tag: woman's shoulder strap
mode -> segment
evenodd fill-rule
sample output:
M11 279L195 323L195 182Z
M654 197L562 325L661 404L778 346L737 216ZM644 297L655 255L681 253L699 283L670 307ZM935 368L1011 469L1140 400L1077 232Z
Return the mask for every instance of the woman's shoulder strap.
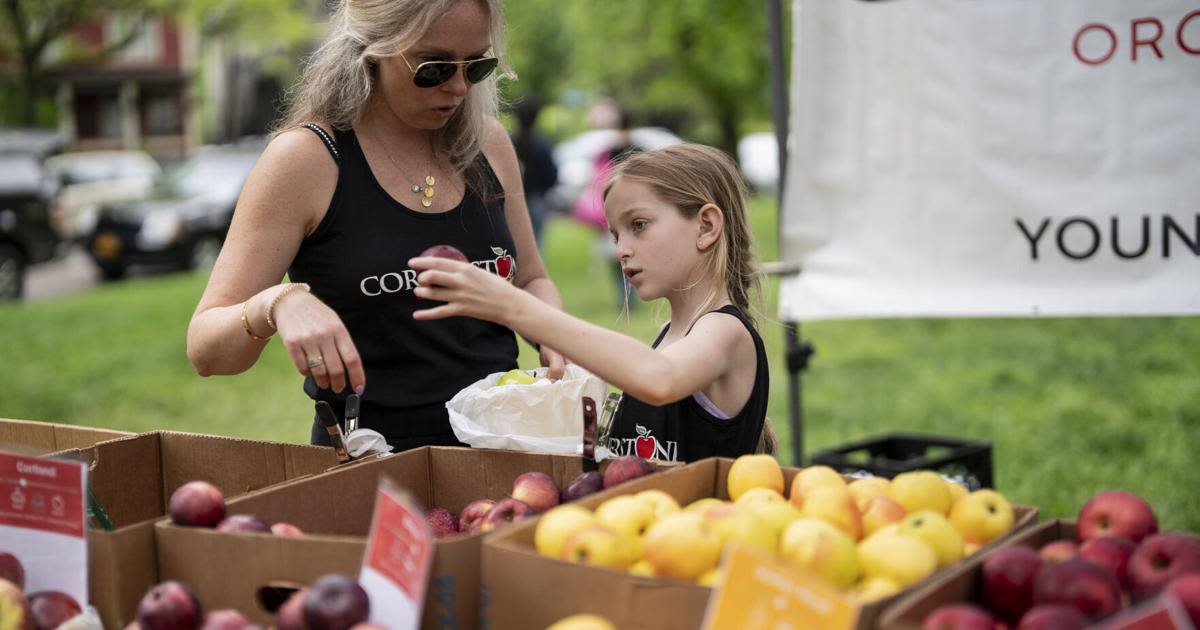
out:
M340 166L341 155L333 137L320 126L312 122L308 122L301 125L316 134L323 142L336 163Z

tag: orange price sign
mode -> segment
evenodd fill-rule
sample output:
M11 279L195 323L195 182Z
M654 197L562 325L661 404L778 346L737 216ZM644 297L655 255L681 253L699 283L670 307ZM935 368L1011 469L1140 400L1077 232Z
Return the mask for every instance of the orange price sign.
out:
M417 629L419 625L432 561L434 537L421 510L408 494L389 478L385 477L380 482L367 547L366 555L361 571L359 581L370 597L371 605L370 620L385 627L398 630Z
M734 546L727 552L723 561L724 576L710 600L702 628L706 630L799 630L803 628L821 628L825 630L852 630L857 620L859 607L835 587L780 560L741 546Z

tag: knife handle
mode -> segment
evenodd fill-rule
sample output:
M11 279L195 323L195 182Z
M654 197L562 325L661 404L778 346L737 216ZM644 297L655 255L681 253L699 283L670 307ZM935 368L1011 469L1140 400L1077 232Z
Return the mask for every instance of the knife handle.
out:
M585 395L582 399L583 411L583 445L582 470L586 472L598 470L598 465L595 459L595 453L597 429L597 414L595 400Z
M315 406L317 413L323 424L330 439L331 444L340 462L346 462L351 459L345 445L341 430L334 411L327 401L317 401Z
M358 428L358 422L360 403L360 397L356 394L351 394L346 398L345 405L345 430L347 434L351 433Z

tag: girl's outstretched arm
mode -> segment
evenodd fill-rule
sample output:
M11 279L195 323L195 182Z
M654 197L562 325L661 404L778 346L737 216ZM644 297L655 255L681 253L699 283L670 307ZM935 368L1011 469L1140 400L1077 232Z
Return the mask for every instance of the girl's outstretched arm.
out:
M549 345L563 353L568 359L648 404L661 405L679 400L704 388L722 376L731 366L730 358L738 343L751 342L743 326L736 318L725 316L703 316L693 328L693 333L658 351L632 337L589 323L550 306L499 277L469 264L446 259L425 257L412 259L409 266L419 271L416 297L446 304L431 304L430 308L414 312L414 319L427 320L458 316L469 316L498 323L537 343Z

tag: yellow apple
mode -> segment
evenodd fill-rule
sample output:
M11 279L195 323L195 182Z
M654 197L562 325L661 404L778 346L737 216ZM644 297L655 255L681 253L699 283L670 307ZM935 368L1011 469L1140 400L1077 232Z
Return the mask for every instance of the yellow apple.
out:
M780 544L780 556L792 564L828 581L840 588L848 588L858 579L860 568L853 540L829 523L815 518L802 518L793 522L784 530Z
M616 626L603 617L592 614L575 614L557 621L550 626L545 630L616 630Z
M937 555L939 567L944 567L954 563L962 558L964 553L964 542L962 536L946 517L929 510L923 510L909 515L902 520L897 531L904 535L915 537L928 545Z
M639 559L630 566L628 570L630 574L648 577L654 577L654 568L650 563L643 559Z
M711 497L705 497L697 500L684 507L683 511L689 513L701 513L709 508L709 507L723 505L728 505L728 503L719 499Z
M856 541L862 537L862 523L860 511L853 497L845 485L820 485L807 490L801 511L805 517L819 518L832 524Z
M753 502L746 504L739 504L739 508L757 516L770 528L777 540L788 525L802 517L802 513L788 502Z
M930 510L943 515L948 514L951 506L951 494L944 480L936 473L931 470L905 472L898 475L892 480L889 492L889 496L898 502L910 513L926 510Z
M496 384L497 386L508 385L522 385L535 383L537 379L526 371L518 369L514 369L506 372L499 378Z
M824 485L835 485L846 486L845 482L841 475L829 466L817 465L805 468L798 472L792 481L788 498L791 503L799 508L803 507L806 492L812 488Z
M637 493L632 496L649 504L654 511L657 518L662 518L668 515L679 512L681 508L677 500L672 496L664 491L657 489L648 489Z
M847 485L848 489L854 497L861 510L865 509L864 505L869 498L877 496L887 496L890 485L890 480L883 477L867 477L854 480Z
M710 587L715 587L722 575L722 571L718 568L714 568L701 575L697 580L698 585Z
M583 564L625 570L633 563L629 548L629 543L625 537L602 525L592 525L580 530L569 538L563 548L561 558Z
M648 502L640 500L632 495L622 495L606 500L595 509L595 517L598 522L631 539L640 539L650 525L657 520L655 512Z
M782 494L784 488L784 477L778 462L772 455L761 454L759 455L743 455L735 459L727 475L727 489L730 499L735 501L747 491L753 488L768 488Z
M760 487L750 489L741 494L735 502L738 505L744 505L752 503L786 503L787 499L779 492L773 489Z
M713 508L704 513L721 539L724 547L735 543L756 549L770 555L774 555L778 547L778 537L769 525L757 516L740 508L730 507L729 509Z
M970 493L956 502L950 514L950 521L958 530L964 539L981 545L990 542L1011 529L1015 519L1012 506L1004 496L992 489L982 489Z
M930 575L937 569L938 563L936 553L925 543L915 538L903 535L888 526L859 543L857 550L863 574L867 578L881 577L890 579L904 588Z
M862 505L862 520L864 537L872 535L885 525L901 522L908 513L899 503L887 496L875 496L867 499L865 505Z
M872 577L864 579L857 584L851 592L851 596L860 602L866 603L892 595L902 590L901 586L893 580L885 577Z
M944 479L944 480L951 495L951 507L959 499L968 494L969 490L963 485L955 481Z
M690 581L694 581L705 572L717 566L722 548L722 541L707 519L699 514L680 512L655 522L643 537L642 556L653 566L655 575Z
M561 557L563 548L570 537L580 530L596 523L594 515L588 509L572 504L556 506L545 513L538 522L535 531L535 547L539 553L545 556L556 558Z

